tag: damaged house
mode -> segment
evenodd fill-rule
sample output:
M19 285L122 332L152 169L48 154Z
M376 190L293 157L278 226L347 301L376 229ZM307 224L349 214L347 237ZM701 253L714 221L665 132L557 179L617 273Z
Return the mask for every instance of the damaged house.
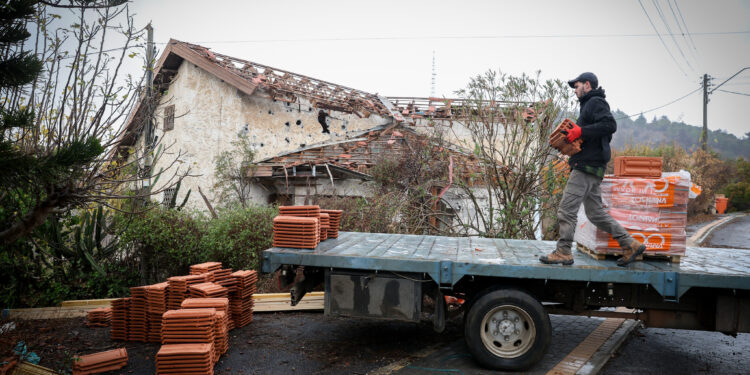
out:
M468 139L467 130L450 117L459 103L454 100L422 98L388 98L214 52L204 47L171 39L154 68L152 103L142 100L128 119L126 135L120 141L122 154L143 152L149 142L161 144L165 154L151 166L140 166L140 173L162 171L172 163L178 174L189 170L189 175L183 179L179 191L166 189L159 198L167 203L176 192L179 203L189 190L195 193L200 189L212 206L223 206L213 188L216 182L215 160L222 151L231 150L233 142L243 136L252 145L255 165L247 171L249 201L258 204L304 204L311 194L331 196L370 196L368 170L382 153L398 153L409 136L427 135L442 126L450 129L446 139L456 145L462 138ZM206 210L200 195L190 195L187 208ZM442 199L455 200L450 206L462 207L460 193L449 191ZM155 189L167 179L163 177L151 188Z

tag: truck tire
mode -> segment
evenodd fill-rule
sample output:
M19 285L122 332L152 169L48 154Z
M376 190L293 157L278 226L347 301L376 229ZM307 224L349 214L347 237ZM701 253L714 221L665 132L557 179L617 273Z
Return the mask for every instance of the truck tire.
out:
M474 358L485 367L501 370L520 370L528 368L540 360L544 355L551 340L551 326L548 314L540 303L532 296L522 291L514 289L499 289L486 294L477 299L468 312L464 329L466 343Z

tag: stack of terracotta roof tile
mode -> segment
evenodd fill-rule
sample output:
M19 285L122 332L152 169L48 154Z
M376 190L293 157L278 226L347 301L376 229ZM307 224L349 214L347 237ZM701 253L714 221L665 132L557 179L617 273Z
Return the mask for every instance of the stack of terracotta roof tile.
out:
M234 272L231 276L237 280L237 286L236 290L232 295L230 301L230 308L233 319L237 327L243 327L251 322L253 318L253 295L257 290L257 283L258 277L256 271L243 270Z
M168 287L167 308L170 310L179 309L183 300L188 297L188 286L207 282L207 274L198 274L200 275L176 276L168 278Z
M229 308L230 302L229 298L188 298L182 302L182 309L209 308L214 308L218 311L222 311L227 313L227 329L233 329L234 325L231 320L229 314Z
M321 213L319 217L320 223L320 240L323 241L327 239L328 237L328 231L330 227L330 216L326 213Z
M320 241L320 232L319 219L315 217L276 216L273 221L274 223L273 244L274 247L304 248L314 249Z
M151 285L146 288L147 296L147 308L149 325L148 342L160 342L161 326L162 315L167 309L166 300L167 298L166 293L168 285L168 282L165 282Z
M229 313L224 311L216 311L216 318L214 327L215 333L215 341L214 343L216 352L219 356L224 354L228 351L229 343L228 338L229 340L229 330L228 326L229 320Z
M204 344L176 344L162 345L159 351L156 355L156 374L185 374L192 375L205 374L212 375L214 366L213 353L215 352L213 343Z
M127 350L123 348L79 356L73 365L73 374L78 375L95 374L117 370L127 365L128 357Z
M550 135L549 141L549 145L565 155L571 156L581 151L582 138L577 139L571 143L567 143L567 136L562 131L568 131L573 128L573 122L568 119L564 119Z
M222 266L222 262L205 262L207 263L196 264L190 266L190 275L196 275L208 273L211 274L208 281L213 281L213 275L211 272L215 271L220 270Z
M112 301L112 316L110 334L111 340L121 340L126 341L128 338L128 326L129 304L130 298L120 298Z
M663 172L660 178L619 178L606 175L601 184L602 200L609 214L623 226L633 237L646 245L646 255L685 255L686 244L687 207L691 183L689 172ZM578 223L574 240L595 254L622 254L619 244L607 233L597 229L587 218L582 207L578 214Z
M189 286L189 293L191 298L228 298L228 290L220 285L210 282L205 283L197 284Z
M130 287L131 300L130 298L128 321L128 341L132 341L147 342L148 334L148 326L147 303L146 286Z
M279 215L284 216L307 217L318 218L321 212L320 206L316 205L311 205L309 206L279 206Z
M235 282L231 275L232 271L231 267L226 269L223 269L212 271L214 278L213 282L227 288L230 293L234 290Z
M162 344L188 343L209 343L213 344L216 340L215 329L217 315L215 308L205 308L203 309L190 309L172 310L168 311L163 314L162 329ZM219 354L214 351L211 357L214 362L218 359Z
M109 326L112 316L112 307L107 307L105 308L97 308L90 310L87 315L87 325L90 327L105 327Z
M341 210L337 210L321 209L321 213L327 213L329 216L329 226L327 236L329 238L338 238L338 232L343 211Z

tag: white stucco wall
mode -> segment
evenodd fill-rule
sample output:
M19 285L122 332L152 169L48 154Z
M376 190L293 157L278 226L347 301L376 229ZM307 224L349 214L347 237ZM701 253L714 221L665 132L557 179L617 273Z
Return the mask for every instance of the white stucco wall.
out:
M311 106L308 100L300 98L298 103L273 102L260 88L252 97L242 93L232 86L188 62L183 62L156 110L155 134L166 151L153 168L155 173L164 168L180 155L176 169L166 174L183 173L189 168L190 176L184 179L176 201L181 202L188 190L193 189L186 207L205 210L205 205L197 191L199 186L214 206L220 205L213 187L216 181L214 173L216 157L223 151L232 149L232 143L242 135L247 136L256 152L255 161L314 144L344 139L349 133L358 132L388 123L391 120L374 114L367 118L360 118L353 114L331 111L328 119L329 133L324 133L318 121L318 109ZM163 127L164 109L167 105L175 105L174 129L165 132ZM251 199L260 204L265 204L270 192L258 187L252 190ZM157 189L168 179L162 178L153 188Z

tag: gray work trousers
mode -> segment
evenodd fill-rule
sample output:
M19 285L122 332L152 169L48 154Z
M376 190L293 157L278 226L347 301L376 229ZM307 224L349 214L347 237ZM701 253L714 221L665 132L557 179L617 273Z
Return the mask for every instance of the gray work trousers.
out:
M597 176L573 169L570 174L568 181L564 190L562 199L557 212L558 216L560 238L557 243L557 250L564 254L571 254L571 248L576 227L578 211L582 202L587 217L596 227L610 234L622 247L630 244L632 238L628 232L603 209L601 194L601 179Z

